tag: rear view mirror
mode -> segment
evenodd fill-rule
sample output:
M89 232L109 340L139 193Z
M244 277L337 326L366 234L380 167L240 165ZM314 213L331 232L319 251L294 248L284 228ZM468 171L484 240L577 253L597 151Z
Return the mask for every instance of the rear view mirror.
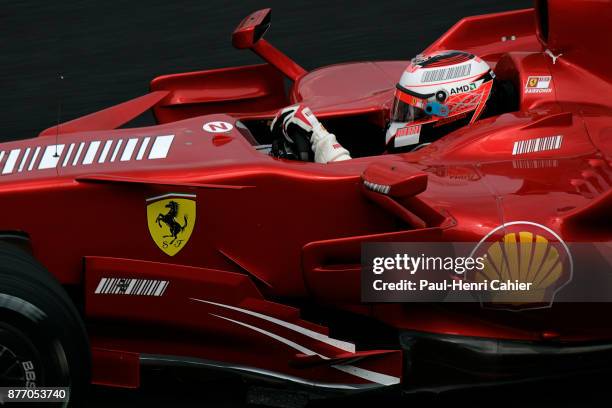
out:
M240 49L250 49L281 72L288 78L293 81L305 75L307 71L286 55L273 46L263 38L271 23L271 9L267 8L253 12L241 21L232 34L232 43L235 48Z
M270 26L271 20L271 8L265 8L252 13L242 20L240 24L237 26L232 35L232 43L235 48L239 49L252 48L263 36Z

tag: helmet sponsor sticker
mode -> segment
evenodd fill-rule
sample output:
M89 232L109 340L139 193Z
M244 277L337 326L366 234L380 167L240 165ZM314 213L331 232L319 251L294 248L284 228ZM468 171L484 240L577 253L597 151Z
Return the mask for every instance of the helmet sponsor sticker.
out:
M210 121L212 122L208 122L203 125L203 130L210 133L222 133L231 131L233 129L233 125L228 122L222 121Z
M528 76L525 86L525 93L548 93L552 92L551 84L552 78L551 76Z
M477 84L474 82L472 83L459 86L450 89L450 95L452 95L471 91L475 90L477 88Z
M422 109L424 108L426 104L426 100L424 99L418 98L402 91L398 89L396 89L395 93L395 97L408 104Z
M445 81L458 78L465 77L469 76L471 71L471 64L467 63L469 64L465 64L447 68L436 69L424 71L422 77L421 82L423 83Z
M401 147L416 144L419 142L421 127L421 125L413 125L411 126L406 126L402 128L398 129L395 135L394 147Z

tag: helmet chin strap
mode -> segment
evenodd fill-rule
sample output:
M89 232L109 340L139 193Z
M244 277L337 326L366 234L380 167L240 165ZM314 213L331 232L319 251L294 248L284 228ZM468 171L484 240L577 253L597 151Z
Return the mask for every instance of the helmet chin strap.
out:
M447 117L449 113L449 110L447 106L443 104L436 101L431 101L426 104L424 109L427 114L442 117Z

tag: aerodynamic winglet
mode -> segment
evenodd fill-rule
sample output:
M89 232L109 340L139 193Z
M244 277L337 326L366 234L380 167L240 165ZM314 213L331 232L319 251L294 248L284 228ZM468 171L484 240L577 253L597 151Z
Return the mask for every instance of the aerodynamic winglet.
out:
M169 91L155 91L150 93L91 114L46 129L39 134L39 136L52 136L59 134L73 133L77 132L115 129L135 118L153 106L168 95Z

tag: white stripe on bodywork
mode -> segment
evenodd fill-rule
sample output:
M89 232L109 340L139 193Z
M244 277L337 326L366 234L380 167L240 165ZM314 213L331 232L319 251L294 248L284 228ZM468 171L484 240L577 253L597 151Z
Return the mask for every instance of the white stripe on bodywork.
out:
M68 151L66 155L62 164L62 167L66 167L69 161L71 156L74 149L75 143L71 143L69 146Z
M149 154L148 159L158 159L167 157L167 155L174 139L174 135L165 135L163 136L157 136L152 146L151 150Z
M125 294L132 294L133 289L136 284L139 280L137 279L130 279L130 282L125 292Z
M366 380L375 383L386 386L394 385L400 383L400 378L350 365L346 364L338 364L330 366L346 373ZM329 358L305 347L291 340L268 331L249 324L232 319L212 313L208 313L212 316L229 321L257 332L274 339L306 355L316 355L325 360L329 360Z
M83 142L81 142L74 158L73 163L72 161L72 166L76 166L78 163L80 156L85 145L85 143Z
M14 168L21 151L21 149L14 149L12 150L11 150L5 163L5 165L2 171L2 174L8 174L12 172Z
M141 145L136 157L136 160L142 160L143 157L147 147L151 138L149 137L145 137Z
M46 147L38 167L39 170L55 168L57 165L62 154L65 144L61 144L59 145L50 145Z
M96 154L98 150L101 143L100 141L92 141L90 144L88 149L83 160L82 165L88 165L93 163Z
M273 323L283 327L337 348L351 353L355 353L355 345L351 343L331 338L328 336L289 322L284 321L279 319L246 309L241 308L234 306L193 298L189 298L192 300L217 306L232 310L238 311Z
M161 284L159 288L155 291L154 296L161 296L165 291L168 285L169 285L169 281L165 281L165 282Z
M317 355L322 358L327 360L330 359L326 357L294 342L293 341L278 335L257 327L248 324L243 322L238 321L225 317L211 313L210 315L229 321L265 335L274 339L304 354L309 355Z
M397 384L401 381L399 377L392 376L385 374L376 372L358 367L351 365L346 365L341 364L337 365L332 365L332 367L339 370L344 372L367 380L376 383L386 386L389 386Z
M30 171L34 169L43 170L57 168L60 164L60 158L62 167L92 164L98 156L98 163L113 162L118 158L123 162L135 160L166 158L173 143L174 135L163 135L129 138L123 143L124 139L113 139L66 143L43 146L15 148L10 150L0 151L0 174L10 174L15 172Z
M110 162L114 162L122 145L123 141L122 139L119 139L113 153L111 157Z
M105 284L108 278L102 278L99 283L97 287L94 292L95 293L97 294L100 293L101 290Z
M35 164L41 149L41 148L39 145L35 150L29 165L28 167L28 171L31 171L33 168Z
M23 171L24 167L27 162L31 149L29 146L26 150L25 149L24 155L19 166L18 171L19 172Z
M131 158L136 146L138 142L138 138L130 138L127 142L124 150L121 156L120 161L129 161Z
M104 163L104 161L105 161L111 146L113 142L113 140L107 140L104 146L100 156L98 160L98 163Z

